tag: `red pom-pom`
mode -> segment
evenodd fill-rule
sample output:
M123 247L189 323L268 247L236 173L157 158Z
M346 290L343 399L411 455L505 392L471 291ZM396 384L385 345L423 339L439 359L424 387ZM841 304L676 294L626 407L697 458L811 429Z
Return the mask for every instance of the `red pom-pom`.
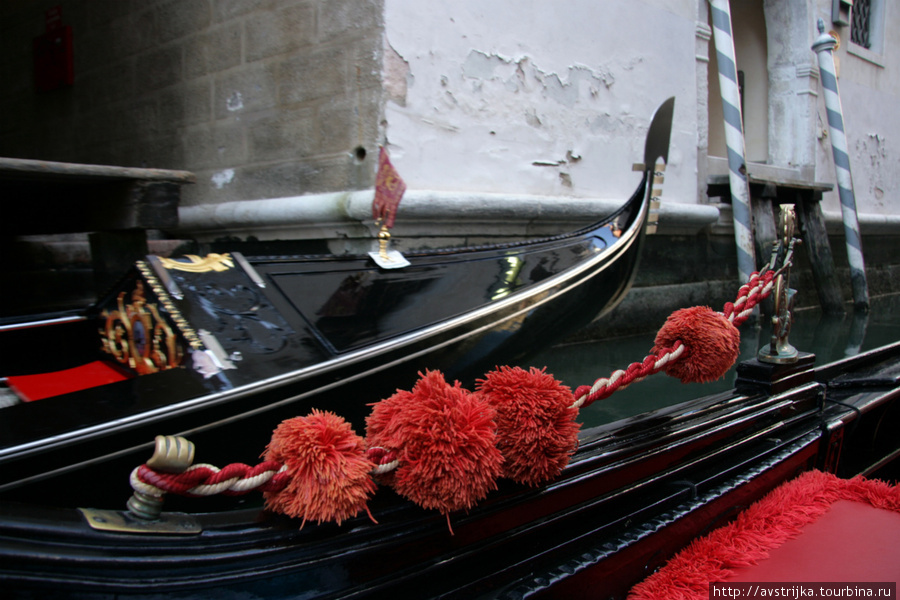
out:
M461 387L458 382L453 386L449 385L439 371L426 371L411 391L400 391L376 404L367 419L367 441L370 447L380 447L395 453L400 464L385 480L400 494L427 509L436 509L445 515L456 510L469 508L495 487L503 459L497 447L493 407Z
M556 477L568 463L571 453L577 448L577 436L580 424L575 421L579 410L573 407L574 397L570 389L542 370L533 367L528 371L504 366L486 375L485 379L478 381L477 392L495 408L499 448L504 458L502 475L517 482L533 486Z
M651 352L656 353L672 347L675 342L679 340L685 345L685 350L679 359L666 366L665 373L686 383L715 381L724 375L737 359L739 355L740 334L734 325L720 313L714 311L710 308L701 306L678 310L671 314L656 336L655 345Z
M284 465L290 478L288 485L281 491L264 493L267 508L287 515L317 522L334 521L338 523L365 510L368 497L375 491L376 486L369 473L375 465L365 457L365 442L344 419L330 412L314 410L309 416L287 419L277 426L264 454L265 460L274 460Z

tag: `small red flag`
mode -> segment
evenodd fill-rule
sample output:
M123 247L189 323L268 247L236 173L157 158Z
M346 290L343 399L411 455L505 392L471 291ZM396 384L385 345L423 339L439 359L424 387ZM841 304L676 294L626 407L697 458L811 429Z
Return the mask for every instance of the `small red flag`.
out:
M379 156L379 166L376 178L375 195L372 207L374 219L383 221L384 226L389 228L393 227L399 204L406 189L406 185L389 160L387 151L381 146Z

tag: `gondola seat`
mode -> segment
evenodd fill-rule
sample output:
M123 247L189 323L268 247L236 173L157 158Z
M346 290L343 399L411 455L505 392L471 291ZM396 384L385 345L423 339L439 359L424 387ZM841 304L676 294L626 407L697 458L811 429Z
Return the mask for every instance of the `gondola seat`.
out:
M58 371L25 375L11 376L7 378L7 384L22 401L29 402L109 384L131 378L121 370L104 361L96 360L86 364Z
M785 587L798 598L800 589L813 589L811 582L821 582L835 597L849 587L855 596L866 596L873 585L895 586L900 568L900 547L895 541L900 538L900 486L879 480L860 477L846 480L829 473L813 470L783 484L743 512L732 522L696 540L670 560L664 567L633 588L627 600L646 600L675 597L684 599L742 595L750 596L750 590L768 586L771 596ZM889 582L875 584L854 582Z

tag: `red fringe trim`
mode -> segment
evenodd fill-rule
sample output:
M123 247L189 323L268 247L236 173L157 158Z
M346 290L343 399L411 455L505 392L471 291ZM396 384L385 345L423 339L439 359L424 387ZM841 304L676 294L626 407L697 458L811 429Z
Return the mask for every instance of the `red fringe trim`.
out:
M818 471L810 471L789 482L783 484L741 513L734 522L696 540L670 560L662 569L635 586L629 594L628 600L689 599L708 600L709 582L724 581L738 568L754 565L769 556L769 551L798 536L804 526L813 522L825 513L838 499L868 503L872 506L900 513L900 486L892 486L882 481L858 477L848 480L840 479L832 474Z

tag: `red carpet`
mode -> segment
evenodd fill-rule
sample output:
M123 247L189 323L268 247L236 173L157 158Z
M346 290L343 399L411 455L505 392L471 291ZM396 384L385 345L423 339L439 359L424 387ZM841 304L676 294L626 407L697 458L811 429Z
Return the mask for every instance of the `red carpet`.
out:
M90 388L127 379L121 372L101 361L94 361L84 365L60 371L30 375L10 376L7 381L9 386L26 402L37 400Z
M880 481L861 478L843 480L827 473L812 471L784 484L740 514L734 522L692 542L660 570L633 588L629 595L629 600L685 599L709 599L711 582L897 582L900 578L900 486L892 486Z

